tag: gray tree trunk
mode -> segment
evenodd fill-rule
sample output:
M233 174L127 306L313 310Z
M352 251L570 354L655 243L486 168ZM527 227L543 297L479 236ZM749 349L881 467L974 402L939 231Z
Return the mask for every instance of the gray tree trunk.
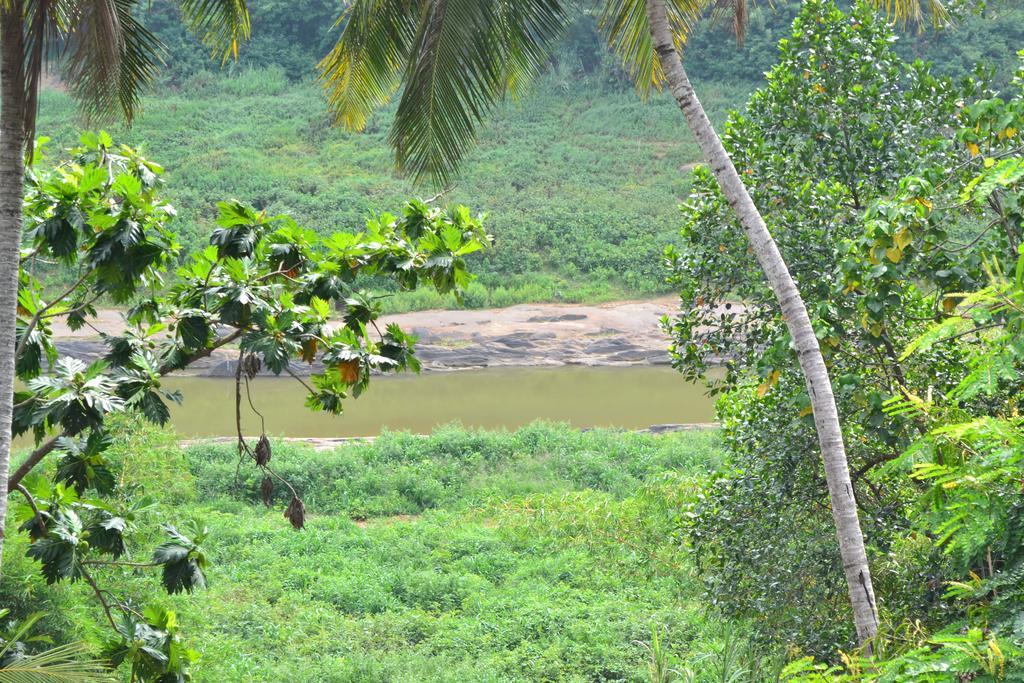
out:
M802 298L774 241L696 95L674 44L664 0L645 0L654 45L668 85L724 195L740 221L758 261L780 305L783 316L793 340L811 401L850 600L859 642L869 645L877 630L876 604L837 410L828 372Z
M21 2L13 2L6 12L0 12L0 575L2 575L2 557L8 497L8 479L12 437L11 433L14 389L18 279L20 258L25 145L24 110L23 44Z

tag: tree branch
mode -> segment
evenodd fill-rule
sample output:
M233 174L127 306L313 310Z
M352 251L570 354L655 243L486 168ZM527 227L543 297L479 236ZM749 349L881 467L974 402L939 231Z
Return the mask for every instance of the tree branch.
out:
M84 274L69 288L53 300L38 311L29 322L25 331L15 350L15 358L20 357L24 349L30 335L34 330L43 315L55 305L74 292L96 269L92 268Z
M115 632L120 633L116 623L111 613L109 605L103 596L103 592L98 586L95 580L82 565L81 569L82 575L92 588L96 597L102 606L107 619L109 623Z
M8 483L8 493L18 487L24 477L34 469L56 446L59 437L55 436L50 439L37 448L18 468L10 477Z
M224 346L240 338L248 330L245 328L237 328L235 331L217 340L210 346L189 356L187 361L181 368L165 365L160 368L159 373L162 376L166 375L188 366L196 361L209 356L215 351Z
M50 439L37 448L18 468L10 477L8 485L8 492L15 489L28 474L56 447L57 441L60 436L70 436L64 433ZM236 340L244 334L246 330L240 327L233 332L219 339L209 347L190 356L187 362L186 366L202 358L209 356L216 350ZM169 374L180 368L165 365L158 370L161 376Z
M46 527L45 520L33 497L25 487L19 484L14 487L24 496L38 521L43 534L46 534Z

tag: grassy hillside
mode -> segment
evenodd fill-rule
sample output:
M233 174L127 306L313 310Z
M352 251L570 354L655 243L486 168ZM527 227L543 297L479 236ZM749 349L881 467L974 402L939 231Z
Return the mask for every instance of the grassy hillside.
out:
M664 96L641 103L598 38L592 16L574 25L550 70L523 101L507 105L490 118L455 188L443 198L490 214L488 225L498 241L493 253L473 258L480 280L467 297L469 306L505 305L526 301L594 301L667 292L660 253L678 234L677 206L689 193L688 169L700 157L672 101ZM162 86L145 100L145 113L132 131L112 127L117 139L140 147L168 169L168 193L180 212L177 226L188 249L205 244L220 199L237 198L273 212L288 212L306 226L325 232L359 228L368 214L398 208L404 197L435 194L433 188L415 188L395 174L386 138L391 112L378 113L364 133L351 134L332 126L318 85L312 80L314 63L331 45L330 18L337 8L326 0L304 0L298 13L294 3L272 0L253 1L254 40L224 73L209 73L204 49L190 41L174 15L173 3L157 0L149 23L171 49ZM715 122L723 122L727 109L741 106L774 60L779 39L785 36L798 3L780 3L776 12L761 6L753 12L746 42L739 47L721 24L698 27L685 55L705 105ZM979 60L992 63L1004 79L1024 41L1024 7L1019 0L993 3L984 16L962 18L954 31L909 33L900 43L907 56L934 59L939 72L964 75ZM39 129L62 147L73 143L83 123L65 93L55 89L44 94ZM421 292L390 301L392 310L453 304L451 300Z
M554 72L525 100L509 105L492 118L459 183L444 200L464 203L491 216L487 224L497 240L497 248L474 264L490 294L476 288L470 305L506 304L524 300L594 300L664 291L659 254L676 233L678 203L688 194L688 166L698 155L672 103L664 97L642 105L633 93L593 80L581 82ZM396 175L385 139L390 112L379 114L362 134L351 134L330 125L321 93L315 83L291 83L281 69L274 67L227 77L198 75L145 100L145 114L131 131L117 130L115 138L144 148L148 156L167 167L168 194L180 212L176 225L189 249L205 243L216 214L215 202L232 196L273 212L289 212L307 226L322 231L359 228L368 214L398 207L405 196L433 194L431 188L415 188ZM44 94L39 129L61 146L72 143L81 124L68 97L57 90ZM724 91L713 87L703 89L709 108L718 117L744 96L745 90Z
M151 531L173 511L175 519L197 515L211 528L209 589L191 596L162 597L153 574L110 569L103 580L116 582L133 596L174 606L204 661L197 681L542 681L646 680L652 627L670 644L665 661L712 675L718 659L698 659L722 649L731 629L706 619L688 561L672 531L687 481L708 473L719 461L715 433L703 432L656 437L601 431L582 433L558 426L536 425L514 433L480 433L447 427L427 439L391 433L371 446L356 445L326 453L277 445L273 459L304 493L310 513L305 531L293 532L276 505L269 512L259 503L258 480L246 473L236 482L236 452L230 447L194 447L183 454L167 432L128 435L118 448L128 483L139 483L162 501L145 523ZM12 534L8 548L9 576L26 577L21 586L5 586L0 602L21 602L31 595L34 607L56 615L48 627L70 637L101 638L101 616L81 586L46 587L24 558L23 536Z

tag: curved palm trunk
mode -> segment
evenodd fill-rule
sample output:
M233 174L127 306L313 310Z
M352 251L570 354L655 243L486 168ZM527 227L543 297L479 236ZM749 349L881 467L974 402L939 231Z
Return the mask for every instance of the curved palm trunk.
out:
M22 220L22 207L24 172L24 89L21 2L14 2L10 8L0 14L0 574L2 574L2 557L8 496L8 478L10 459L15 366L17 300Z
M875 599L835 401L827 369L802 298L774 241L696 95L676 51L668 21L664 0L646 0L647 13L656 51L668 84L727 200L739 219L759 263L780 305L783 316L794 342L811 401L839 543L858 639L867 645L877 632L877 617Z

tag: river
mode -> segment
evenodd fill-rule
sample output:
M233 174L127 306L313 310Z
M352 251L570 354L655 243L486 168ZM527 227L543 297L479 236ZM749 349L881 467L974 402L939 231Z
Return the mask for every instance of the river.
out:
M669 367L647 366L610 368L569 366L549 368L498 368L373 378L368 391L358 399L347 399L343 416L314 413L304 406L305 389L291 378L259 378L252 383L252 404L265 416L267 433L274 436L327 438L376 435L385 429L429 433L437 426L456 421L467 427L511 430L537 420L566 422L576 427L616 427L634 429L667 423L704 423L713 420L713 401L702 386L689 383ZM183 377L165 380L165 388L181 390L185 401L179 406L172 406L172 425L184 438L233 435L234 431L234 381L220 378ZM260 423L243 396L243 430L248 434L259 433Z

